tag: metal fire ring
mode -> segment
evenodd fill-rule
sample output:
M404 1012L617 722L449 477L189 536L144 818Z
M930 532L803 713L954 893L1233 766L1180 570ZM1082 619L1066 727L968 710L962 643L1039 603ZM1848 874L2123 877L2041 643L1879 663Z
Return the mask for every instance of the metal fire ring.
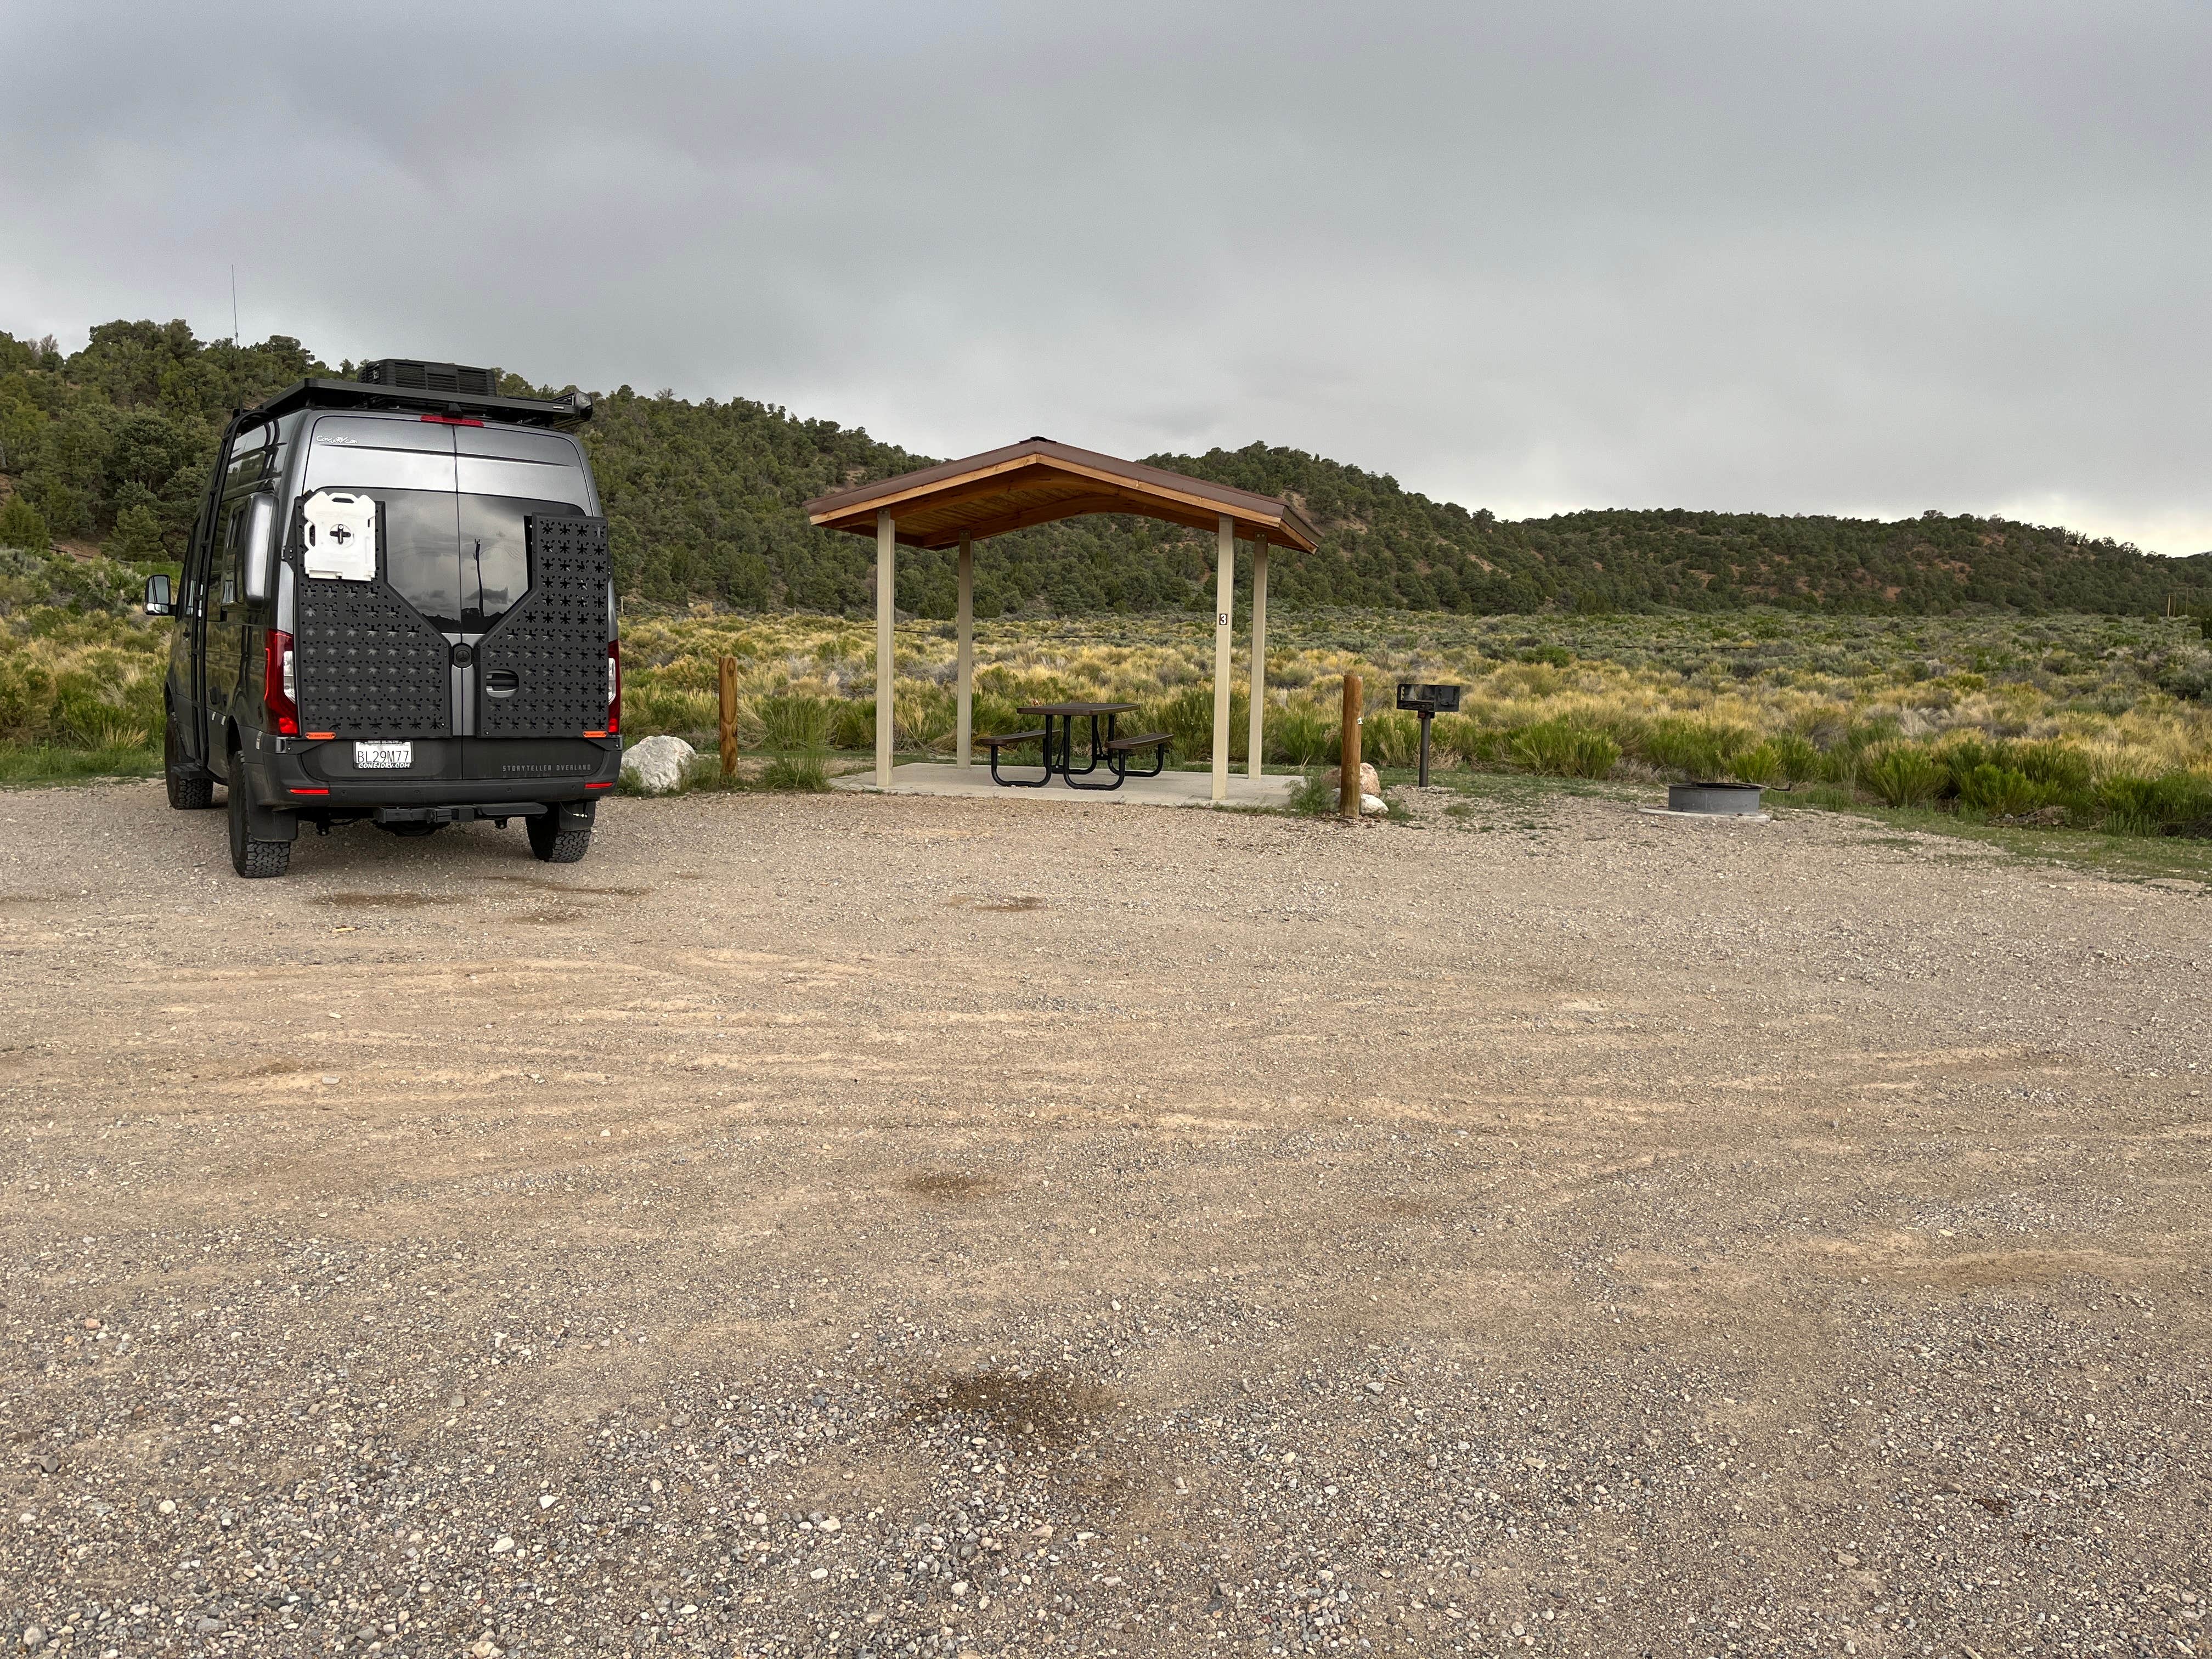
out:
M1693 782L1669 786L1668 811L1728 816L1752 816L1762 811L1762 790L1759 786L1731 783Z

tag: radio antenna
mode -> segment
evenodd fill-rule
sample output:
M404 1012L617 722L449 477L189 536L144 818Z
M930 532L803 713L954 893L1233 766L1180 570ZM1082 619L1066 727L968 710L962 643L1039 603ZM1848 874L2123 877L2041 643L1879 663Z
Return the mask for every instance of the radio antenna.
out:
M235 264L230 265L231 296L233 301L234 319L233 343L234 348L239 344L239 321Z

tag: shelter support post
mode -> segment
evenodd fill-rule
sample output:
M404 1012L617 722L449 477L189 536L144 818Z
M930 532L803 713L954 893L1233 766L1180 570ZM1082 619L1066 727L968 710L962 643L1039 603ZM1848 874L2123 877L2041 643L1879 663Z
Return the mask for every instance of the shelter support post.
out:
M877 514L877 578L876 745L875 774L877 787L888 789L891 781L892 766L896 532L895 517L890 509L881 509Z
M1268 544L1264 538L1255 538L1253 546L1252 610L1252 638L1249 679L1249 717L1247 775L1255 780L1263 775L1263 750L1266 694L1266 672Z
M1233 592L1236 544L1234 520L1225 514L1218 519L1217 602L1211 799L1217 804L1226 800L1230 763L1230 729L1231 691Z
M956 765L964 769L971 765L973 714L973 580L972 543L969 532L962 532L957 554L957 713Z

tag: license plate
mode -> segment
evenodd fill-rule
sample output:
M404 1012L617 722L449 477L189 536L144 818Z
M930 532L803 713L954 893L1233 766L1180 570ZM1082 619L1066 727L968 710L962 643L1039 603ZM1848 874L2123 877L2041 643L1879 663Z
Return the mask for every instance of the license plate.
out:
M411 742L356 742L353 747L356 767L363 769L404 769L411 766Z

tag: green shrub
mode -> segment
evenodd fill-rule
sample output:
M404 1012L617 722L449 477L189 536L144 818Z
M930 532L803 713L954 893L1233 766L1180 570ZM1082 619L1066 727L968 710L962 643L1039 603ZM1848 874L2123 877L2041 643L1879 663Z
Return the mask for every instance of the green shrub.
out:
M1547 775L1593 778L1606 777L1620 757L1620 748L1610 737L1565 720L1551 720L1526 726L1512 735L1510 750L1515 760L1532 771Z
M2170 772L2154 779L2119 774L2107 778L2097 788L2095 799L2104 815L2104 827L2113 833L2147 836L2160 834L2168 825L2191 822L2212 813L2212 782L2186 772Z
M951 690L933 685L902 687L894 693L894 736L897 747L926 750L951 745L957 726L957 698Z
M715 729L720 724L720 698L717 691L702 691L670 685L638 685L626 682L623 690L624 731L631 738Z
M1782 760L1771 742L1763 742L1739 753L1727 763L1728 773L1734 781L1765 786L1778 781L1782 775Z
M1301 767L1334 763L1341 744L1341 719L1310 702L1294 702L1269 712L1265 726L1266 750L1270 760Z
M1468 715L1448 714L1437 717L1431 732L1432 748L1445 756L1454 757L1470 768L1503 764L1508 757L1512 732L1500 728L1484 726Z
M1855 755L1898 740L1901 726L1899 718L1892 714L1848 720L1832 748Z
M103 544L103 552L109 557L135 564L152 564L164 562L169 555L160 517L151 507L142 503L124 507L118 514L112 534Z
M1713 780L1724 775L1733 757L1753 745L1753 734L1742 727L1679 717L1662 717L1646 725L1636 737L1643 758L1662 767L1682 772L1691 780Z
M1292 813L1303 816L1328 816L1338 812L1341 805L1339 787L1326 771L1316 771L1305 776L1293 793L1288 805Z
M2069 794L2087 795L2092 782L2089 757L2069 744L2055 740L2011 744L2007 762L2033 781Z
M769 761L758 775L756 786L764 790L803 793L823 793L830 788L825 761L820 753L780 755Z
M876 705L874 697L842 699L834 706L831 738L833 746L839 750L873 751L875 744Z
M0 740L15 743L44 743L57 735L54 724L55 676L50 668L23 655L0 655Z
M1943 740L1935 750L1936 757L1945 768L1947 778L1942 794L1948 796L1960 794L1964 779L1980 766L2004 767L2004 744L2001 742L1989 742L1972 736L1951 736Z
M2044 791L2022 772L1985 761L1960 775L1954 768L1953 774L1960 800L1969 807L1995 816L2014 816L2027 812L2041 804Z
M838 710L830 699L809 696L773 695L757 697L752 704L762 729L760 747L772 753L782 754L817 750L828 745L834 732Z
M1212 757L1213 695L1210 684L1189 684L1171 696L1143 705L1125 729L1167 732L1172 740L1171 756L1176 761L1210 762ZM1230 755L1232 759L1243 758L1249 744L1249 697L1244 692L1232 690L1230 715Z
M1887 804L1893 806L1920 805L1934 799L1950 780L1948 769L1925 749L1905 742L1887 745L1868 756L1859 769L1859 782Z
M1027 728L1025 720L1017 713L1016 700L999 693L979 690L975 692L971 714L973 734L991 735Z
M1366 714L1362 732L1362 759L1379 768L1407 769L1417 765L1419 743L1419 723L1417 714L1392 708Z
M19 548L43 553L52 541L46 520L20 495L10 496L0 507L0 546Z
M1774 753L1778 776L1784 782L1794 784L1814 780L1822 775L1822 757L1820 751L1806 737L1790 732L1767 738L1765 745Z

